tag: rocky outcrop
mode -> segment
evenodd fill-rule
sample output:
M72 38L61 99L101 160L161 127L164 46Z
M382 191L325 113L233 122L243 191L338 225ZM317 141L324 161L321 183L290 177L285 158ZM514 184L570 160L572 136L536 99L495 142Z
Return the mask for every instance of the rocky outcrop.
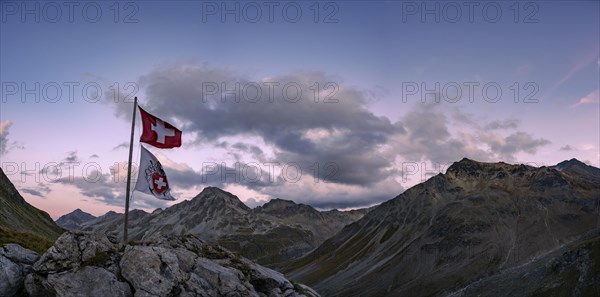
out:
M24 248L16 244L7 244L0 248L0 296L5 296L10 297L22 292L25 276L33 271L32 265L38 260L39 256L38 254L30 250Z
M35 264L32 272L25 279L25 292L31 296L310 296L319 295L308 287L290 282L282 274L256 264L216 245L210 245L192 235L164 237L145 242L123 245L114 238L92 233L80 233L66 232L56 242Z

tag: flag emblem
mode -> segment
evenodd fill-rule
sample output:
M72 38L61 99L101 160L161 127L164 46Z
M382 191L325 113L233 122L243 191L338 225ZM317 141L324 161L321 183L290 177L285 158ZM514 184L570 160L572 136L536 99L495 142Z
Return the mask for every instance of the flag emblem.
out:
M182 132L174 126L147 112L140 107L139 107L142 120L142 124L143 130L142 135L140 138L140 142L146 143L159 148L172 148L181 146L181 138Z
M152 184L155 193L161 194L168 189L168 183L165 175L161 175L160 173L156 172L155 171L152 175Z
M174 200L176 199L170 195L170 188L166 174L161 164L154 155L141 145L141 153L138 178L135 188L135 190L149 194L159 199L166 200Z

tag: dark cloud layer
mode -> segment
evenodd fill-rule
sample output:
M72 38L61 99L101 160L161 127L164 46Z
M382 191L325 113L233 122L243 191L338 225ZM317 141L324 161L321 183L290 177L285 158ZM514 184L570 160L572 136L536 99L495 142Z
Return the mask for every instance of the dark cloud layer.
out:
M401 124L374 114L365 106L370 93L346 86L334 78L319 72L285 75L259 80L253 80L226 69L210 68L202 66L176 65L159 69L141 79L147 90L146 107L161 116L181 122L185 131L196 134L199 141L218 141L219 137L244 135L261 137L264 141L275 146L277 150L276 160L280 162L296 162L307 167L315 163L323 164L334 163L343 168L335 177L336 182L350 184L369 185L390 175L390 161L377 154L378 147L387 142L390 137L405 132ZM319 102L315 102L315 83L319 84L321 92ZM322 102L329 93L336 91L328 100L333 102ZM238 91L233 94L225 89L234 90L238 84ZM294 102L299 89L302 95ZM217 86L219 90L214 90L208 86ZM259 154L257 148L248 148ZM329 82L328 90L324 90ZM263 94L256 99L258 93Z
M265 78L256 78L226 67L213 67L195 64L174 64L161 67L140 78L139 83L145 89L146 97L140 102L147 110L183 129L188 145L211 145L216 148L226 149L235 160L250 159L265 162L297 165L307 174L331 185L320 190L302 188L280 176L273 181L264 178L270 175L260 168L261 179L235 179L231 173L224 179L222 175L166 166L172 185L188 189L204 184L224 187L231 184L241 185L265 195L290 199L324 208L331 207L341 208L365 206L392 198L404 188L394 180L402 174L398 161L424 161L446 164L467 157L484 161L514 161L518 153L533 153L550 142L518 130L520 122L517 118L482 120L461 111L452 104L417 104L409 109L398 122L375 114L369 108L369 104L382 90L361 90L348 85L340 79L321 72L302 72ZM227 137L252 139L257 138L272 150L272 154L265 154L265 148L248 142L228 142ZM116 105L116 114L128 119L131 111L131 102ZM216 164L216 170L241 173L230 164ZM320 91L316 101L315 90L317 84Z

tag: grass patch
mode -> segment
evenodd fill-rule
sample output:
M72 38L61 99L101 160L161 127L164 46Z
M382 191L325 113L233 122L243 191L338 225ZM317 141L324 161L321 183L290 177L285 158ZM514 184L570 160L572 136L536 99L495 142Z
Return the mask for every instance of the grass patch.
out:
M0 226L0 246L9 243L13 243L18 244L25 248L32 250L42 255L46 250L52 246L54 242L47 239L34 234L28 232L24 232L14 231L4 227Z
M223 250L219 247L211 247L207 245L203 245L202 248L202 252L203 256L209 259L224 259L229 257L228 253Z
M83 263L86 266L95 266L102 267L106 263L109 258L109 254L106 252L98 252L91 258Z

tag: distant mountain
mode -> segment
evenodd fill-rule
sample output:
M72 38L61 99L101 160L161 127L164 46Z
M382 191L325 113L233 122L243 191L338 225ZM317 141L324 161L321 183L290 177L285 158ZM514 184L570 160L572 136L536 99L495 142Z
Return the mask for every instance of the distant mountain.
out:
M128 234L131 240L143 240L164 235L194 234L205 240L218 243L249 258L253 259L263 264L270 264L300 257L316 247L339 231L344 226L361 218L368 210L342 211L318 211L310 206L280 199L274 199L262 206L252 209L246 206L237 196L214 187L208 187L191 200L182 202L163 210L159 208L150 214L137 209L130 212ZM80 230L98 232L122 236L123 228L123 214L107 213L106 215L90 220L80 225Z
M550 168L569 173L577 175L581 178L589 180L591 182L600 180L600 169L586 164L576 159L572 159L570 160L561 162L555 166L551 166Z
M77 230L81 229L81 225L91 220L96 218L96 217L79 209L77 209L72 212L68 214L61 216L56 222L59 226L65 229L70 230Z
M443 296L484 279L479 285L473 285L467 296L518 296L521 286L532 286L528 292L537 292L543 296L567 296L583 292L598 292L598 264L600 260L597 239L583 241L590 233L599 232L600 169L572 160L550 167L537 168L524 165L512 165L504 163L485 163L464 159L449 167L446 173L437 175L375 208L358 221L344 227L341 231L304 257L279 266L290 278L308 284L325 296ZM576 290L557 294L553 287ZM578 252L576 241L587 247ZM545 282L553 280L571 282L566 284ZM498 295L496 285L504 290ZM469 290L462 290L456 296L460 296ZM550 295L539 292L555 292ZM509 282L503 285L502 280Z
M52 243L64 230L55 224L49 215L45 212L36 208L25 201L4 173L0 167L0 245L6 243L18 243L30 249L42 252L52 244Z

